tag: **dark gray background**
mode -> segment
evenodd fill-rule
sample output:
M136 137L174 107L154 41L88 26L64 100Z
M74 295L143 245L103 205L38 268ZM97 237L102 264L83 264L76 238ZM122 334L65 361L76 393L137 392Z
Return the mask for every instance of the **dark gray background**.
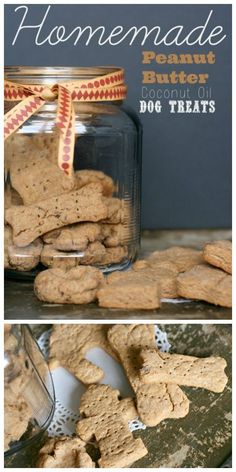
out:
M154 47L151 41L142 46L136 43L129 47L126 42L116 46L96 46L95 41L86 47L80 42L75 46L69 41L53 47L49 45L35 46L33 42L33 32L22 32L15 46L11 45L22 16L22 12L14 12L16 5L5 5L5 65L91 66L96 65L122 65L126 71L126 80L129 87L127 102L138 112L141 91L142 71L148 68L160 73L169 72L174 69L189 72L210 73L209 84L212 88L216 106L216 114L186 115L171 115L166 109L159 115L141 115L144 130L143 153L143 228L179 228L230 227L231 221L231 5L62 5L53 4L47 21L48 32L56 25L64 24L70 31L77 26L90 25L94 28L103 24L110 30L118 24L126 27L146 25L150 28L158 24L166 31L175 25L182 24L189 30L204 23L210 10L214 10L210 29L217 25L222 25L228 37L218 46L168 47L162 45ZM155 64L148 66L142 65L142 51L150 49L160 53L208 52L212 49L216 55L216 64L195 66L194 65L162 66ZM30 5L30 14L27 19L32 24L41 23L47 5Z

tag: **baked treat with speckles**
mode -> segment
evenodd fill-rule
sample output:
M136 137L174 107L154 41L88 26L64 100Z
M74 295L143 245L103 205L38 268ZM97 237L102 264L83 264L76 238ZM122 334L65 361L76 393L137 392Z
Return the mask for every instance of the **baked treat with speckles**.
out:
M138 415L132 398L119 399L120 392L107 385L91 385L81 397L80 412L86 417L78 422L76 430L81 439L87 442L95 435L101 455L98 461L99 467L104 468L122 468L129 467L137 460L145 456L148 452L141 438L135 439L132 433L129 429L128 421L133 419Z
M217 393L222 393L227 383L228 379L224 371L227 365L225 359L218 357L210 357L202 358L191 356L160 352L157 348L153 349L145 349L141 351L140 355L142 362L142 366L140 372L140 378L144 383L163 382L192 387L204 388Z
M74 178L68 177L58 166L47 159L43 150L33 153L33 154L28 151L24 156L20 155L18 157L11 161L10 170L10 177L12 186L20 195L25 205L33 204L42 200L46 200L52 197L67 193L75 189L75 183Z
M189 400L179 386L169 383L160 383L159 381L149 384L145 384L140 377L139 370L141 366L140 357L140 350L147 347L156 348L155 334L153 325L121 325L119 324L112 327L108 332L108 338L111 345L114 350L118 354L130 383L135 393L136 397L137 410L142 421L149 426L154 426L158 424L163 420L169 418L181 418L187 416L189 409Z
M6 221L13 227L13 242L18 246L26 246L38 237L54 229L70 224L78 222L89 221L97 222L107 216L107 207L102 195L102 188L100 184L89 184L79 190L38 202L32 205L16 206L10 208L6 210Z

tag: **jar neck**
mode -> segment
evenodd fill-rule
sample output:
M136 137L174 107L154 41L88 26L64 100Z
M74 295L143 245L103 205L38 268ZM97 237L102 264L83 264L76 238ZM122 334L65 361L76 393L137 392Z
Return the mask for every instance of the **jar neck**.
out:
M108 74L117 72L121 69L117 67L104 66L100 67L38 67L13 66L9 66L5 68L5 79L15 82L18 82L24 84L50 84L80 80L87 80L102 76Z

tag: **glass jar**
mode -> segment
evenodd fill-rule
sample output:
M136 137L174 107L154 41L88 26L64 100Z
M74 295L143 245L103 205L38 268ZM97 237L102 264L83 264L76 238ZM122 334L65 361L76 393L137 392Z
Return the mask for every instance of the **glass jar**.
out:
M43 355L28 326L24 325L5 325L4 342L4 441L4 461L5 467L34 467L38 452L42 446L46 438L46 431L50 424L54 413L55 403L55 398L53 382L49 369Z
M137 256L140 239L140 191L141 169L141 138L142 132L139 120L133 111L122 108L122 101L81 102L73 102L75 117L75 139L72 176L69 176L58 167L58 153L59 131L55 124L58 101L47 101L44 106L24 122L5 142L5 206L6 210L5 255L5 265L9 275L32 274L45 267L56 267L71 268L79 264L96 266L107 272L128 267ZM46 84L50 87L55 83L60 84L72 81L98 78L107 74L116 72L116 68L53 68L7 67L5 73L6 80L23 84ZM86 212L81 206L88 192L90 210ZM6 101L6 113L17 104L13 101ZM26 215L16 209L18 205L29 207ZM36 213L39 208L38 221L31 217L31 212ZM71 195L78 191L78 197L74 200ZM14 207L14 217L12 220L12 207ZM49 226L43 224L47 219ZM31 233L29 238L25 237L27 233ZM40 219L43 209L44 218ZM70 216L77 211L77 216ZM18 221L23 221L23 226Z

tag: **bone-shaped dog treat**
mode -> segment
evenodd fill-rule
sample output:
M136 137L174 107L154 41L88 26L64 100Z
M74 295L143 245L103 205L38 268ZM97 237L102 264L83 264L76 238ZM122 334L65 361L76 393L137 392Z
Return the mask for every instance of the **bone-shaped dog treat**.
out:
M143 363L140 372L140 377L144 383L163 382L169 382L176 384L193 387L197 387L204 388L219 393L223 391L227 383L227 377L224 370L227 365L225 359L218 357L213 357L201 358L190 356L175 354L163 353L155 349L147 349L141 351L141 356Z
M38 237L51 230L73 223L85 221L91 221L95 222L107 217L108 210L102 192L102 188L100 184L90 184L78 190L42 201L26 206L22 205L12 207L6 210L6 221L13 227L13 242L18 246L26 246Z
M48 440L39 452L39 458L37 464L37 468L94 468L95 464L94 463L86 451L84 442L78 438L67 437L63 437L57 438L53 437Z
M131 385L136 395L137 407L140 417L145 424L151 426L155 426L163 420L167 418L181 418L187 415L189 410L189 401L186 396L178 386L165 383L154 383L147 385L139 378L139 370L141 366L140 361L140 350L149 347L156 348L154 328L154 325L116 325L111 328L108 333L108 338L111 345L119 356L123 365Z
M120 392L107 385L91 385L81 397L80 413L84 414L86 418L78 422L76 431L82 440L88 442L94 435L100 449L101 457L98 461L100 467L104 468L119 467L128 467L136 461L146 455L148 452L141 438L135 439L129 429L128 425L128 421L133 419L138 415L131 397L119 401Z
M76 188L74 179L67 176L63 171L59 169L58 165L53 163L48 160L45 154L45 149L40 150L36 147L25 151L25 154L18 154L11 162L10 173L11 183L13 187L21 196L25 205L33 204L43 199L45 200L58 195L64 194ZM31 145L32 148L32 139L30 139Z
M100 325L92 324L87 325L85 324L70 325L66 324L57 324L53 326L53 330L50 339L50 367L55 368L61 366L67 369L76 376L79 380L85 384L89 384L98 382L102 379L104 374L102 369L88 361L85 357L88 350L94 347L99 347L105 350L110 355L117 360L118 358L107 340L107 332L111 325L101 324Z

